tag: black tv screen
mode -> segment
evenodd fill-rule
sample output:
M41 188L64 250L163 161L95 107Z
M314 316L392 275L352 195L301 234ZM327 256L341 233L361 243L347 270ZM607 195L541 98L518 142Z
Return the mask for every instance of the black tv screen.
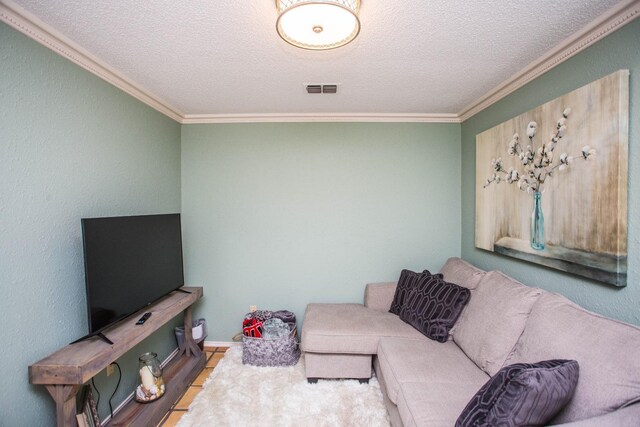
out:
M184 285L180 214L175 214L154 215L82 219L86 285L89 319L89 333L96 333L113 323L131 314L180 287Z

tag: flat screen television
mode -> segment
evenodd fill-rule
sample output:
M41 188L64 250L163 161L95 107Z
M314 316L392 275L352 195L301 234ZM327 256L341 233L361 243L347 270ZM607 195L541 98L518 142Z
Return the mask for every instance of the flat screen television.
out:
M104 329L184 285L180 214L163 214L155 215L91 218L82 218L82 226L89 332L89 336L100 335Z

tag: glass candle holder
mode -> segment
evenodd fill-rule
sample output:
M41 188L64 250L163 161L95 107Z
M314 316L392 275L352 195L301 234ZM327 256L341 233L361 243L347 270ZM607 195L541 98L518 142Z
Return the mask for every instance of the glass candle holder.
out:
M164 395L165 391L165 386L159 361L158 361L156 353L151 352L143 354L139 358L139 384L136 389L135 398L137 402L146 403L154 401Z

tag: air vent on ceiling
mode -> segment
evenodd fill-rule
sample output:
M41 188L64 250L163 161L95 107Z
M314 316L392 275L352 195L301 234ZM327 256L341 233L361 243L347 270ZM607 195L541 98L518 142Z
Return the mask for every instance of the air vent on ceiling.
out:
M308 85L307 84L306 89L309 94L317 94L322 93L329 94L333 94L337 93L337 85Z

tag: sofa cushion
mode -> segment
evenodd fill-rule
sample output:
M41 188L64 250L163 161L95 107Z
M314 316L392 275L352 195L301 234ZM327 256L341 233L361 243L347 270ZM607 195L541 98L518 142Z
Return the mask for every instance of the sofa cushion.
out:
M447 282L435 275L423 275L418 280L417 284L408 291L400 314L400 318L431 339L440 342L446 342L449 337L449 332L456 322L460 314L470 299L470 290L466 288Z
M571 398L577 385L579 374L579 367L576 361L558 359L529 364L515 364L504 367L484 385L480 389L473 397L464 409L456 422L456 427L480 426L539 426L546 425L567 403Z
M534 306L524 331L507 363L529 363L533 361L553 358L574 359L580 364L580 376L575 394L570 402L553 421L554 424L568 422L593 417L610 412L640 399L640 358L637 353L640 348L640 328L607 318L583 309L560 295L545 292Z
M486 274L478 285L469 303L457 323L452 335L454 340L471 359L482 369L490 375L494 375L503 365L516 343L522 332L533 305L542 292L538 289L528 287L496 271L492 271Z
M302 349L307 352L339 354L375 354L378 347L378 342L381 337L402 337L427 340L421 333L405 323L396 315L367 308L360 304L309 304L306 310L302 328Z
M457 257L453 257L448 259L439 272L443 275L445 280L449 282L454 283L472 290L475 289L486 273L485 271L480 269Z
M365 286L364 306L379 311L388 312L393 299L394 298L397 282L382 282L378 283L370 283Z
M398 394L397 405L404 427L420 427L424 426L435 427L452 427L467 403L477 391L478 386L471 383L443 382L409 382L403 383Z
M433 382L470 383L475 386L474 393L489 379L488 375L478 368L460 349L453 341L441 343L430 340L415 340L396 338L382 338L379 343L377 356L387 387L386 391L389 398L392 402L397 404L398 393L401 385L406 382ZM468 400L460 407L461 412ZM473 392L468 398L472 398Z

